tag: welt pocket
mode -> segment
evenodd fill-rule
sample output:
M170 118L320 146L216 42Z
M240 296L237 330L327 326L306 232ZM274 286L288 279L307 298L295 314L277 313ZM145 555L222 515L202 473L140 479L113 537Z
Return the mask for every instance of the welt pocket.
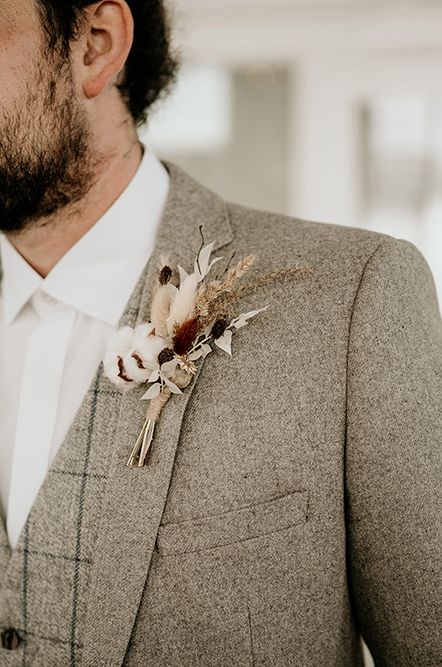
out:
M307 520L308 490L299 490L289 494L217 514L209 515L198 518L160 524L156 544L157 551L161 555L168 555L199 551L243 541L287 529L298 524L302 524Z

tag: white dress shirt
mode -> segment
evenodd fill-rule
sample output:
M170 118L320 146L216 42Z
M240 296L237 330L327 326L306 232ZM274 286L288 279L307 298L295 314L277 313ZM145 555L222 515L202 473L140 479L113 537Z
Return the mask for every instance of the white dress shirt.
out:
M79 241L67 252L44 279L19 254L4 235L0 233L0 252L3 275L0 296L0 507L12 549L16 546L21 531L43 480L78 410L102 358L108 338L121 316L139 277L153 249L156 230L161 218L169 187L169 174L150 147L144 146L144 155L135 176L113 205Z

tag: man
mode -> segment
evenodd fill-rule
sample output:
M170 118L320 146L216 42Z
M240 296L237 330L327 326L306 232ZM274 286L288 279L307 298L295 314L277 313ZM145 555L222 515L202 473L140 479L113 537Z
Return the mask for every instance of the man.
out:
M442 664L441 527L442 327L432 275L421 253L410 243L372 232L298 220L228 204L174 164L161 162L137 140L136 126L173 79L177 67L169 51L167 26L161 0L73 0L4 0L1 7L0 210L2 281L0 308L0 492L3 523L0 529L0 665L109 667L247 665L362 666L361 634L372 651L376 665L433 667ZM238 313L271 304L235 336L231 358L219 349L206 357L192 383L164 407L146 467L128 467L125 463L145 417L140 391L121 392L107 379L100 361L114 327L148 322L153 284L164 252L189 272L201 243L200 224L206 241L225 258L257 253L253 276L297 264L313 267L309 278L269 284L238 302Z

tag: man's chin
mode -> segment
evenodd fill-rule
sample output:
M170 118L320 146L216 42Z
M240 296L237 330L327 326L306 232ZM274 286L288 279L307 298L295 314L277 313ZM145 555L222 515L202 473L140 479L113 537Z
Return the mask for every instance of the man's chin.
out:
M25 211L15 205L17 201L23 202L28 201L24 192L23 195L18 194L15 202L10 205L10 202L0 201L0 233L14 235L18 235L44 224L44 217L40 215L37 205L32 211L29 205ZM1 193L1 185L0 190Z

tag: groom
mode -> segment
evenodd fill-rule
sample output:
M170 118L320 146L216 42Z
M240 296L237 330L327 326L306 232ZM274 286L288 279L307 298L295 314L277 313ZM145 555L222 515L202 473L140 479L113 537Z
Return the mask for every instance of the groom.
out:
M361 634L379 665L391 667L436 667L442 656L441 526L442 328L432 275L421 253L411 243L368 231L308 222L227 203L172 163L162 162L137 139L136 126L174 77L177 65L170 53L167 25L161 0L4 0L0 9L0 214L2 275L0 305L0 664L38 667L247 666L353 667L362 665ZM114 328L148 321L153 287L165 256L190 272L201 241L201 224L206 244L214 240L213 257L257 255L250 277L300 264L313 267L308 279L271 283L241 299L236 314L270 305L234 335L231 357L219 348L200 361L194 381L164 406L146 467L127 467L128 456L145 418L144 386L123 393L105 376L101 359Z

